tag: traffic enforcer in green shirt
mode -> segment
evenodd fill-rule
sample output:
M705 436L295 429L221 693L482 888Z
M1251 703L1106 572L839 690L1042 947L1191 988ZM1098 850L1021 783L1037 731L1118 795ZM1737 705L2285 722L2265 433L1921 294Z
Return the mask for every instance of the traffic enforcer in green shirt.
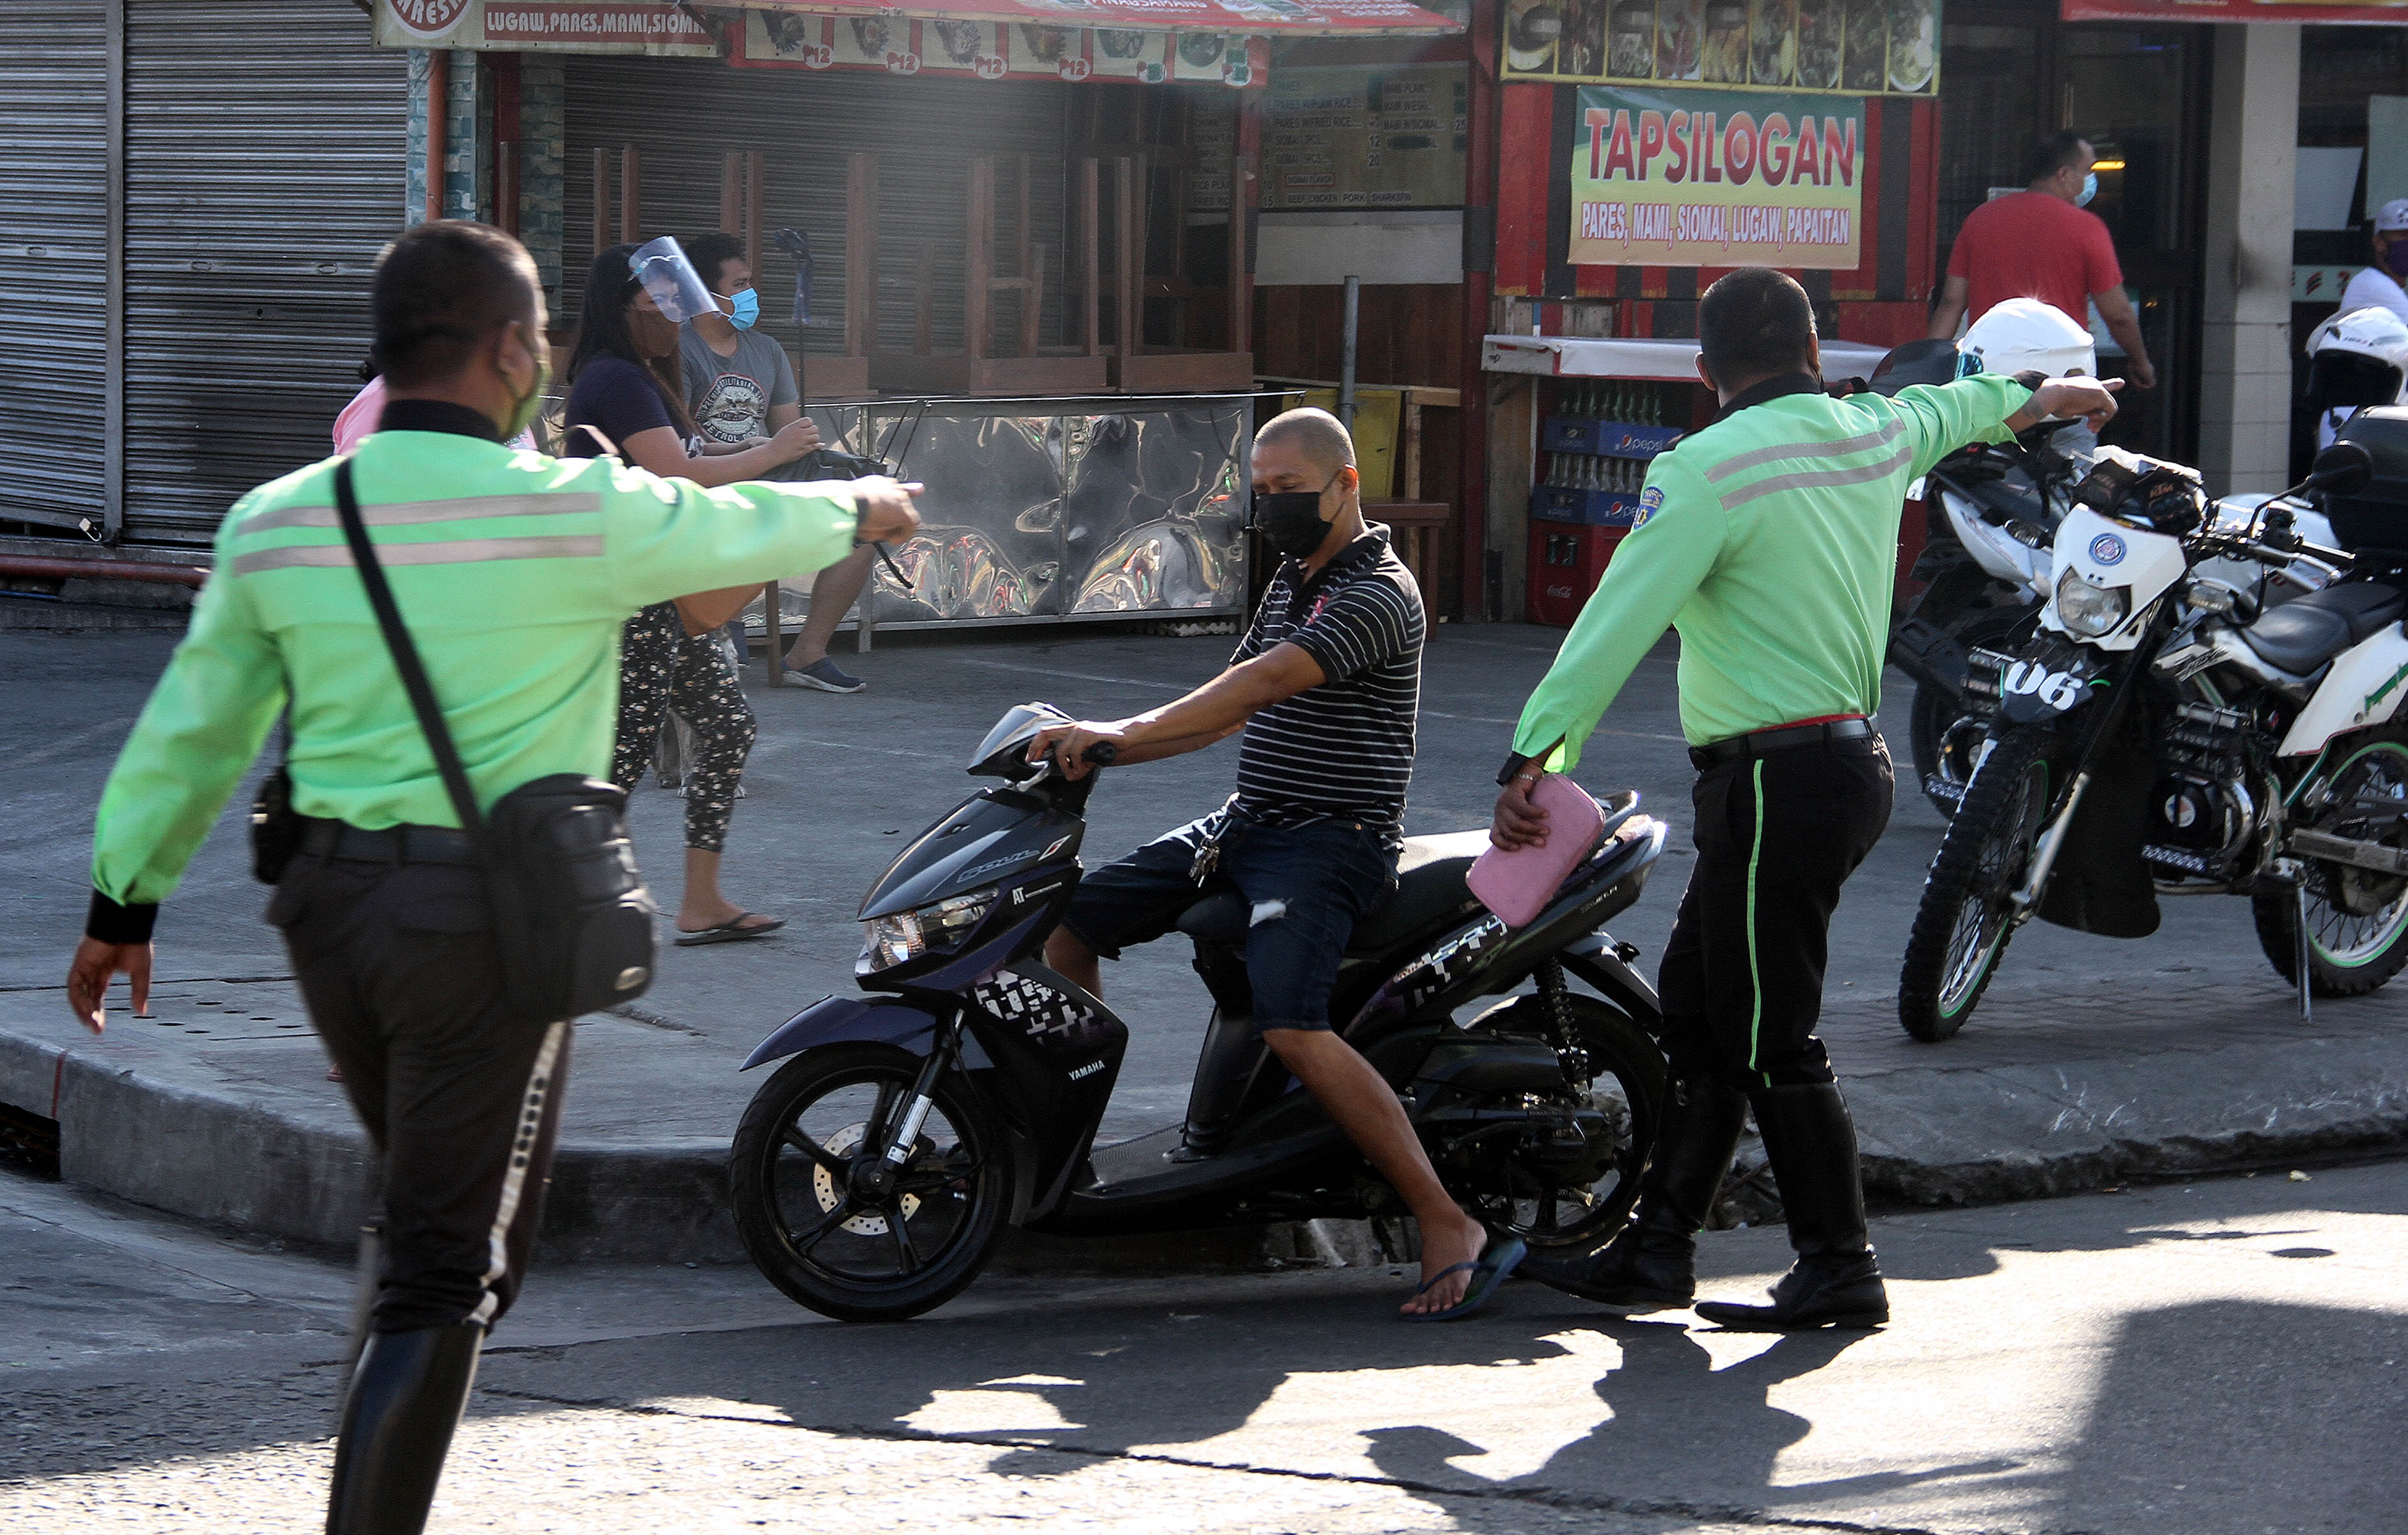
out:
M1680 631L1679 689L1684 734L1696 746L1808 719L1876 712L1889 623L1902 502L1911 483L1961 446L2011 437L2005 422L2032 394L2011 377L1977 376L1947 384L1831 398L1802 373L1785 390L1764 384L1734 399L1735 409L1651 462L1639 516L1521 716L1512 749L1524 756L1562 740L1549 769L1567 770L1639 661L1670 625Z
M608 777L616 721L621 624L638 609L676 595L787 576L833 564L852 549L857 513L845 485L743 483L711 490L602 460L559 460L453 431L381 430L358 447L353 473L364 518L426 667L481 807L532 779L562 772ZM225 517L215 541L216 563L181 641L111 772L97 815L93 871L95 893L124 907L153 907L168 895L289 700L293 803L297 811L373 830L404 824L459 826L338 525L331 458L252 490Z

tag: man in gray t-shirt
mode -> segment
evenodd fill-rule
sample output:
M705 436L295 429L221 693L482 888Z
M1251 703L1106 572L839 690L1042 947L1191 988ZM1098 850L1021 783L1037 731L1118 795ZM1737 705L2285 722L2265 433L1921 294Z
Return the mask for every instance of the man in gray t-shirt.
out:
M792 365L782 346L753 329L738 330L725 316L712 316L683 326L681 337L681 361L692 415L698 434L707 444L738 444L771 435L779 425L799 414L799 395ZM728 326L733 351L724 354L698 328L713 320Z
M682 242L689 259L720 304L721 311L697 315L681 331L681 361L690 409L704 451L773 435L802 413L793 364L781 344L753 329L760 308L741 241L732 235L712 232ZM833 693L858 693L867 683L838 668L826 653L837 625L860 596L870 572L875 552L866 544L815 576L810 610L797 638L781 660L790 681Z

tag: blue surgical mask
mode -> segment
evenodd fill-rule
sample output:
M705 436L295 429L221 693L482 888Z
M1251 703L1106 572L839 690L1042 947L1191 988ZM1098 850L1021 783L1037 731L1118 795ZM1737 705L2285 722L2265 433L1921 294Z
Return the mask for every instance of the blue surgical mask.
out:
M2076 208L2085 208L2096 197L2099 188L2099 180L2096 171L2086 173L2082 191L2073 201Z
M734 327L739 331L752 329L759 319L760 308L758 296L752 288L748 287L731 295L712 295L724 298L733 305L733 310L726 317Z

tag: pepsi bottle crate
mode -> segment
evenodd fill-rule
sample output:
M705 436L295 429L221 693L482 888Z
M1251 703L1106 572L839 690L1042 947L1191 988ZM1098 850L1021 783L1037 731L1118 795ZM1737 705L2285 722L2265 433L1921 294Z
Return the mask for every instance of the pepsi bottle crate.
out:
M1680 428L1565 416L1546 417L1541 442L1544 451L1578 452L1645 460L1671 447L1684 434Z
M1540 486L1534 490L1529 516L1534 519L1607 527L1630 527L1638 521L1639 495L1573 487Z

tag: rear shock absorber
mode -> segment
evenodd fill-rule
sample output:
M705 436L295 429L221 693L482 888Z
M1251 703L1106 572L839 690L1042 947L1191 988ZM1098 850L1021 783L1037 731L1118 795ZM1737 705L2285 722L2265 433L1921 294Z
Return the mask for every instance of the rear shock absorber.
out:
M1571 1016L1570 997L1566 972L1559 959L1550 957L1534 973L1550 1040L1562 1061L1569 1082L1586 1082L1592 1074L1584 1050L1578 1040Z

